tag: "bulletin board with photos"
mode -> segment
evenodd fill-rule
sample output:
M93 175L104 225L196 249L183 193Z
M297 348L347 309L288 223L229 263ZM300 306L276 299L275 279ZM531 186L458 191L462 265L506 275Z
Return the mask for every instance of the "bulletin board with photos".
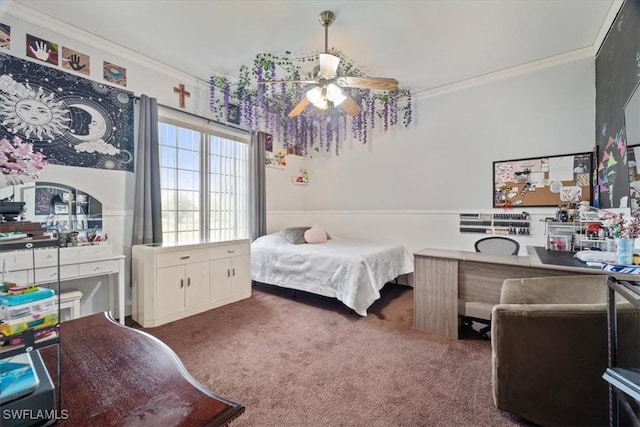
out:
M591 202L591 177L593 153L588 152L563 155L500 161L493 162L493 207L537 207L556 206L585 201Z

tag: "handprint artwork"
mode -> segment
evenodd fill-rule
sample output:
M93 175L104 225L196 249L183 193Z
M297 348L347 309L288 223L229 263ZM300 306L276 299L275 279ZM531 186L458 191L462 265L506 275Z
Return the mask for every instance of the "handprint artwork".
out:
M73 70L78 71L85 67L85 64L80 65L80 61L78 55L71 55L67 60L71 66Z
M28 57L34 58L54 65L58 65L58 45L54 43L38 38L27 33L26 53Z
M10 48L11 36L11 31L10 26L6 24L0 23L0 48L8 49Z
M69 48L62 47L61 53L62 63L62 68L73 71L87 75L90 75L90 63L89 56L85 54Z

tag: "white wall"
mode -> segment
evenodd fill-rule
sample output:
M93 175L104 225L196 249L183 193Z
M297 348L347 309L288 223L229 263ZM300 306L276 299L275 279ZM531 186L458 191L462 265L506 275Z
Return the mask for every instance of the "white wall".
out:
M295 187L279 176L289 176L297 171L298 165L288 165L285 171L268 172L268 229L273 232L292 222L299 224L319 222L332 234L397 241L413 251L426 247L472 250L472 243L483 235L458 233L458 215L462 212L502 212L492 208L492 161L592 151L594 144L595 90L595 71L593 58L579 61L487 83L463 90L432 96L417 97L416 125L376 135L365 145L347 143L338 157L306 159L311 181L307 187ZM514 212L526 211L532 214L532 237L514 236L523 245L544 245L544 228L538 220L554 213L555 208L513 208ZM301 197L296 206L292 196Z
M77 75L104 83L102 76L102 65L103 59L127 68L127 89L138 95L145 94L157 98L159 103L172 107L178 108L178 98L172 88L183 82L192 95L187 101L188 111L205 115L208 108L208 87L207 83L131 52L125 48L99 38L12 2L2 9L1 21L11 26L11 47L9 51L1 51L27 60L35 61L25 55L27 33L89 55L91 59L91 76ZM125 272L129 281L134 191L134 173L129 172L54 165L48 165L40 176L41 181L54 182L75 187L99 200L103 207L103 231L107 233L115 252L127 255ZM99 301L83 297L83 308L92 311L107 309L108 305L104 288L95 293L96 284L105 283L101 277L90 282L76 287L91 290L84 295L97 294ZM134 126L134 137L137 141L137 114Z
M479 235L458 233L458 213L463 212L500 212L492 207L492 161L590 151L594 145L595 91L593 59L583 59L527 73L520 72L500 79L488 79L484 83L414 96L416 111L414 125L373 136L366 145L355 142L346 142L339 156L324 154L305 159L288 157L286 170L267 169L268 229L275 232L285 225L321 223L331 234L391 241L404 244L410 251L432 247L470 250ZM102 81L101 61L106 60L127 68L127 88L136 95L145 94L157 98L160 104L178 107L178 98L172 88L182 82L191 93L186 110L204 116L208 115L209 96L207 83L48 17L13 2L3 11L2 21L12 27L11 54L25 59L26 32L91 55L91 79ZM133 178L132 173L50 165L40 179L75 186L103 202L106 229L117 251L130 255ZM543 225L537 220L554 212L553 208L527 209L533 215L531 237L516 237L523 245L544 243ZM309 186L293 186L289 179L303 167L310 171Z

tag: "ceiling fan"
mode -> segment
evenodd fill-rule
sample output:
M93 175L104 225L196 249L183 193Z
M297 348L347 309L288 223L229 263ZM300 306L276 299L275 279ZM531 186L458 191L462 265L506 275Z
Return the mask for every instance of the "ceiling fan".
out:
M306 92L306 96L288 113L288 117L294 117L300 114L310 103L320 109L326 109L331 105L336 106L341 105L348 116L355 116L361 111L358 105L342 88L346 87L384 90L390 91L398 89L398 81L392 78L351 76L343 76L337 74L341 58L328 52L328 27L335 21L335 15L330 11L322 11L318 18L321 24L325 29L325 52L319 54L319 66L316 66L317 71L313 80L285 80L285 82L296 83L315 84L315 86Z

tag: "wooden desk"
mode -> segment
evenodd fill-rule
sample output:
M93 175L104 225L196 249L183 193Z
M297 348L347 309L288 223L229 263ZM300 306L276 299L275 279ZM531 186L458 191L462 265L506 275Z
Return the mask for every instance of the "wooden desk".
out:
M61 323L61 411L68 411L68 419L59 421L60 425L80 426L125 426L129 425L162 426L214 426L225 425L243 412L244 407L209 392L192 378L173 351L158 339L142 331L120 325L105 313L100 313ZM56 349L54 345L40 350L55 384Z
M573 258L573 253L548 251L544 248L528 247L529 256L496 255L483 253L433 249L424 249L414 253L414 328L454 339L458 339L458 328L459 324L458 313L460 302L469 301L498 304L503 281L508 278L546 277L551 276L585 274L610 274L596 267L588 267L580 261Z

